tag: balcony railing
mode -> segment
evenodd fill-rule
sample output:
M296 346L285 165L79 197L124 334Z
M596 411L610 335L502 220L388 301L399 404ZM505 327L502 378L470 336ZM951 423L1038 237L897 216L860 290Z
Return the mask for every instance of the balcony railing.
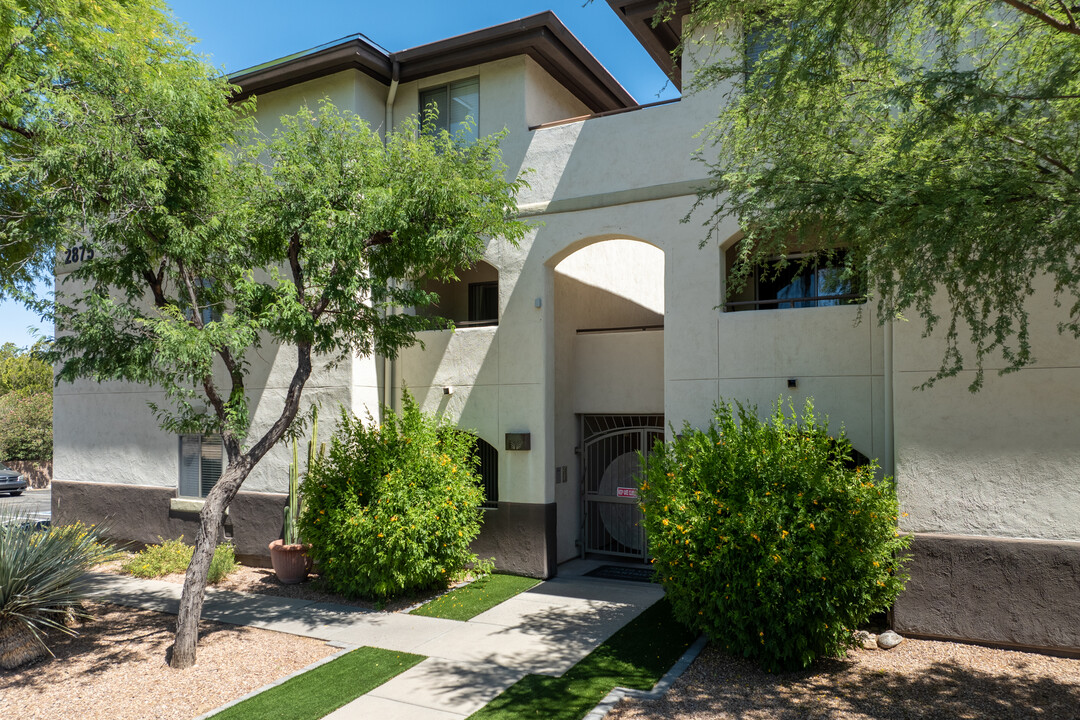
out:
M826 301L839 304L859 304L866 301L865 295L854 293L851 294L824 295L804 297L726 302L724 306L725 311L742 310L748 309L753 310L766 309L784 307L795 308L797 303L816 303ZM816 304L808 307L821 307Z

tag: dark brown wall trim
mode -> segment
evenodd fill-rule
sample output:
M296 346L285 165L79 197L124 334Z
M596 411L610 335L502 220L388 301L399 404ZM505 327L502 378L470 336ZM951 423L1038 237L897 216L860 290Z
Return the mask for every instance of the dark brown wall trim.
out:
M556 503L540 504L500 502L498 508L485 510L480 536L473 541L471 548L481 559L495 557L496 567L502 572L546 579L557 575L557 550Z
M171 510L170 502L176 495L175 488L115 484L54 481L52 485L52 522L58 525L79 521L107 526L109 538L122 543L149 544L158 542L159 538L172 539L182 536L192 541L199 526L198 514ZM288 499L285 494L240 492L230 506L223 534L231 534L238 556L268 556L268 544L282 535L282 509Z
M931 534L914 534L909 552L911 559L907 567L911 578L894 605L894 624L898 633L916 636L952 639L999 646L1080 653L1080 546L1080 542L1012 539Z
M89 524L105 524L109 529L108 536L115 541L139 546L158 542L159 537L169 539L183 535L189 540L194 538L199 523L198 514L170 510L170 500L177 495L174 488L100 483L54 481L52 488L52 519L58 525L79 521ZM485 510L482 531L471 547L482 558L496 557L496 566L504 572L546 579L557 574L557 546L556 505L500 502L497 509ZM249 564L265 565L270 541L281 537L283 507L288 499L285 494L240 492L230 506L225 532L231 535L239 557Z

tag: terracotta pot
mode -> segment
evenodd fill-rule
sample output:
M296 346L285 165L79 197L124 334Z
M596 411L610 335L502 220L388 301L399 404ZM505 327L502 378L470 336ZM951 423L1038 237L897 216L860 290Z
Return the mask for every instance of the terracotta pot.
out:
M310 545L306 544L292 544L286 545L283 540L279 539L269 543L272 565L278 579L282 584L297 584L302 582L306 579L311 568L311 562L306 553Z

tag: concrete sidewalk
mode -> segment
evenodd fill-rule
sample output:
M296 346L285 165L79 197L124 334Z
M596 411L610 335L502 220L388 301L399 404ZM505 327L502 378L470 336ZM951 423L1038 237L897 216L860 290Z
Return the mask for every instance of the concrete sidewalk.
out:
M350 606L208 589L202 617L231 624L245 625L356 646L369 646L424 655L428 659L326 717L339 720L379 717L384 720L437 720L467 717L526 674L561 675L664 594L661 588L652 584L601 580L582 576L601 562L573 561L559 567L559 576L516 596L466 622L397 613L365 611ZM115 604L173 613L179 608L180 584L95 573L91 596Z

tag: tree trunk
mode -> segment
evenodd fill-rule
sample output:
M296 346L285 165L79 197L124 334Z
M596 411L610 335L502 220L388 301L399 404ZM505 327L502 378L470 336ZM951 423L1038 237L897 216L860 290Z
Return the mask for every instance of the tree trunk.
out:
M186 572L177 621L177 628L169 664L175 669L183 669L195 665L199 621L203 604L209 569L226 509L235 497L244 481L254 467L283 436L296 417L305 384L311 373L311 347L308 342L297 345L297 366L287 392L281 415L259 440L245 453L241 455L237 437L225 433L224 439L229 461L226 470L208 495L200 514L200 524L191 561ZM208 386L208 395L213 387Z
M169 663L175 669L182 669L193 666L196 660L196 645L198 637L198 625L204 600L209 569L224 520L225 510L237 493L240 486L250 472L252 465L248 457L244 455L239 461L230 465L209 494L200 513L200 525L196 537L192 559L186 571L178 615L176 633Z

